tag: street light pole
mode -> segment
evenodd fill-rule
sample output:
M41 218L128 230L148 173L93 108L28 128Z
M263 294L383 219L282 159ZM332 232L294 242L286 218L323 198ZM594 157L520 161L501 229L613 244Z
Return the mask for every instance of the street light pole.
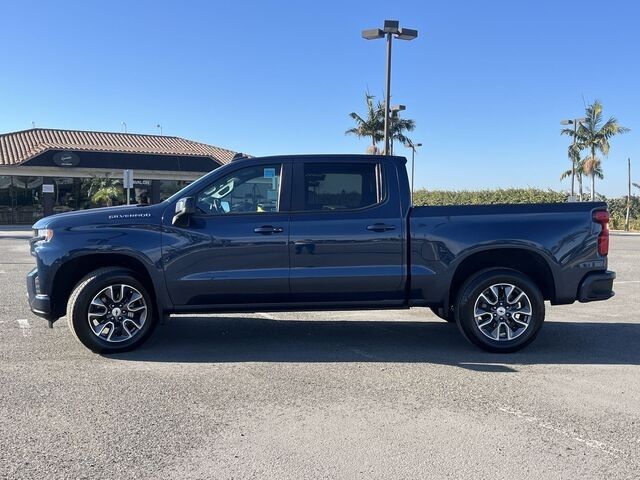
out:
M416 148L422 146L422 143L420 143L414 144L413 142L409 141L409 145L412 150L412 159L411 180L411 202L413 206L414 184L415 161L415 159Z
M362 31L362 37L368 40L378 39L386 37L387 45L386 74L386 83L384 109L384 155L390 155L390 140L389 136L390 118L390 101L391 95L390 91L391 83L391 65L392 43L394 36L399 39L406 40L414 40L418 35L417 30L404 28L400 28L398 20L385 20L383 29L376 28Z
M392 33L386 33L387 41L387 48L386 71L385 103L384 133L384 155L389 155L390 151L389 147L390 109L390 96L391 74L391 64L392 44L393 38Z
M389 141L389 146L388 151L390 155L394 155L394 149L393 132L391 131L393 127L393 121L398 119L398 112L406 110L406 105L395 105L390 107L389 120L389 135L388 133Z

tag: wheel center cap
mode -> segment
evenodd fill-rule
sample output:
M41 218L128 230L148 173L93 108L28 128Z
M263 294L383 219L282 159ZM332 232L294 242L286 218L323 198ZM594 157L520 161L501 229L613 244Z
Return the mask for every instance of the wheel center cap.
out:
M503 306L497 308L496 313L500 316L504 316L506 312L506 310Z
M121 315L122 313L121 309L116 307L117 308L112 309L112 316L117 317Z

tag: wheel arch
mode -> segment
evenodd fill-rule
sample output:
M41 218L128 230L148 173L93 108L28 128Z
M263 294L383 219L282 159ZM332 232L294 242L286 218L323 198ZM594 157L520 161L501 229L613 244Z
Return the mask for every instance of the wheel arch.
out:
M540 253L522 247L501 247L499 248L492 248L474 252L464 258L457 266L452 277L447 298L447 305L451 305L455 300L460 289L465 280L477 272L493 268L509 268L520 272L530 277L540 290L545 300L554 301L556 296L556 281L548 262Z
M143 261L134 256L123 253L95 253L78 256L68 260L59 267L55 274L51 296L53 312L57 318L65 315L68 300L73 290L80 280L93 271L106 267L121 267L131 272L134 277L143 284L151 296L157 312L163 311L159 302L158 288L148 268Z

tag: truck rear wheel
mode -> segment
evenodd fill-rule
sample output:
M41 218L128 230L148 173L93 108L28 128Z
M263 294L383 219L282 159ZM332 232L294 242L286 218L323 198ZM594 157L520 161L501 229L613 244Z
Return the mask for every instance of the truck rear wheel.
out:
M445 311L444 307L430 307L430 309L435 315L444 320L448 322L455 322L455 319L452 311L448 310L449 311Z
M131 271L116 267L100 268L85 277L76 285L69 299L67 307L67 319L70 329L81 343L96 353L115 353L134 349L146 341L156 324L153 302L144 285L135 278Z
M520 272L510 269L492 269L479 272L468 279L461 288L457 300L455 311L455 318L462 333L469 341L487 351L504 353L517 351L533 341L543 324L545 313L544 299L537 285L528 277Z

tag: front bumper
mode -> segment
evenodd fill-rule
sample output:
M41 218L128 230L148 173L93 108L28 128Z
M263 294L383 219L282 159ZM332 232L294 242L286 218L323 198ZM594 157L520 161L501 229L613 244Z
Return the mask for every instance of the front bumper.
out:
M606 300L614 296L614 292L612 289L614 280L616 276L615 272L609 271L604 271L602 272L593 272L584 277L580 285L578 292L578 302L584 302Z
M38 284L38 271L35 267L27 276L26 280L27 284L27 290L29 305L32 312L37 315L50 321L56 320L55 319L52 313L50 296L38 293L37 282Z

